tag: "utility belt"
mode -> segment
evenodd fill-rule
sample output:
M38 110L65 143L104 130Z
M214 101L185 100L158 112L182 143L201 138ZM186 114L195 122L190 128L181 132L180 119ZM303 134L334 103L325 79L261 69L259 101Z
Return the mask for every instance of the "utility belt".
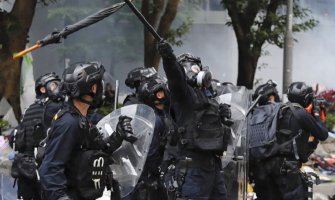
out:
M160 183L159 179L153 179L149 181L140 181L137 185L135 189L135 194L131 196L135 196L135 199L140 200L154 199L157 200L162 199L162 200L167 198L166 195L167 193L164 186Z
M222 167L221 161L220 157L216 156L209 156L211 157L194 158L186 157L183 159L177 161L176 164L171 164L168 168L164 178L165 178L164 184L166 188L167 192L168 200L173 200L180 199L179 196L179 191L183 184L184 184L185 176L187 174L187 170L190 168L198 168L213 169L213 171L216 166Z
M302 165L300 161L292 160L288 160L285 158L284 158L280 166L279 173L283 175L293 173L299 173L300 171L301 165Z

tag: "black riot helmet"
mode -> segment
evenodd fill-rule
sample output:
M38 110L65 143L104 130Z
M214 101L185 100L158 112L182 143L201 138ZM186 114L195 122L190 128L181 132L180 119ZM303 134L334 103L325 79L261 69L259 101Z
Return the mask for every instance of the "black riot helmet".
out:
M37 78L35 82L35 90L37 97L43 95L50 98L54 100L60 99L61 95L60 94L59 86L61 81L58 75L55 74L55 72L51 72L43 75ZM44 93L43 93L40 91L41 87L44 87L46 92Z
M193 87L206 87L206 88L211 86L212 75L208 68L209 67L203 67L202 63L200 58L193 55L189 53L184 53L177 57L177 62L184 68L187 79L187 82Z
M279 102L280 100L277 89L276 88L277 84L271 80L268 80L266 83L261 85L257 87L253 95L253 100L256 100L259 95L261 95L261 96L258 103L260 105L265 105L270 100L268 99L272 94L275 98L275 102Z
M103 93L103 85L102 81L103 75L105 71L104 67L98 62L79 62L73 64L69 67L64 70L63 77L63 87L66 93L69 97L74 99L78 99L85 103L89 104L95 107L102 103ZM93 97L93 102L88 102L82 98L84 94ZM97 83L97 92L94 94L92 91L92 86Z
M140 85L141 82L147 79L157 77L157 72L155 68L153 67L147 68L143 67L139 67L134 69L129 72L125 81L125 83L129 88L134 89L134 88L137 89Z
M314 96L313 88L307 85L303 82L294 82L288 87L287 96L289 101L292 102L297 103L304 107L306 107L311 103L312 103Z
M167 87L167 83L163 79L158 76L155 78L149 79L141 82L140 87L139 85L137 93L140 101L152 107L158 104L162 104L167 105L169 98L169 93Z

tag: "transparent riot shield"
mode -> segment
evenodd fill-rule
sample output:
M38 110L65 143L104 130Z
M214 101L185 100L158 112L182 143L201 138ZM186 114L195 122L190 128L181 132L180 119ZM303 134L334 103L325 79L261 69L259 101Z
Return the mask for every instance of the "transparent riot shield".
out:
M222 158L222 162L226 183L227 191L229 191L228 195L228 199L235 200L246 200L247 184L247 173L248 167L247 163L248 159L247 134L247 118L246 116L250 106L251 102L251 95L252 91L247 89L244 87L240 87L228 84L222 90L221 95L217 96L216 99L219 103L225 103L231 105L232 119L235 123L231 126L232 132L232 136L228 146L227 150Z
M104 135L104 137L107 137L113 133L118 122L119 115L124 115L128 116L132 118L131 124L133 129L134 135L137 139L134 143L124 141L119 149L118 149L112 154L112 158L114 163L110 166L113 173L113 178L119 182L120 187L121 197L128 195L134 188L140 176L144 166L147 156L148 151L152 140L154 130L155 120L155 115L154 111L151 107L141 104L136 104L123 107L114 111L110 114L101 119L97 125L97 127Z

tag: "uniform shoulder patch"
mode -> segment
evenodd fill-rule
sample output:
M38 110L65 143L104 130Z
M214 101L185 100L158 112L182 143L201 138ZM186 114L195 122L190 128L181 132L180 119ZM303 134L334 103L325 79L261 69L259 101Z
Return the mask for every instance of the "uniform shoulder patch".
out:
M54 115L53 120L57 120L62 117L65 113L69 111L69 109L68 108L65 108L61 109Z

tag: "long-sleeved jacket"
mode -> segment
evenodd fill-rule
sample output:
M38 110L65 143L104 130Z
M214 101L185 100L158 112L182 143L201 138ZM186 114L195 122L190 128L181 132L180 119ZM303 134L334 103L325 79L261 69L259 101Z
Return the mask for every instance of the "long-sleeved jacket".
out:
M52 135L48 142L46 146L44 158L42 163L39 169L40 180L42 189L47 199L52 200L56 200L64 196L69 196L68 191L69 181L67 177L67 173L68 165L73 158L76 152L80 151L80 147L83 141L83 129L80 127L85 119L83 116L79 116L79 114L72 112L66 112L59 118L54 120L51 127L51 131ZM65 106L73 106L68 104Z
M318 140L323 141L327 139L328 135L328 130L323 124L320 119L314 117L303 108L301 107L293 107L292 105L293 110L294 108L295 116L290 109L286 109L286 113L284 110L279 120L279 130L283 129L284 130L289 130L291 134L286 137L282 134L278 137L279 143L283 143L299 133L299 129L303 131L300 136L296 138L297 150L299 154L301 162L305 162L308 157L316 147ZM313 142L309 142L309 137L311 136L315 137L317 140Z

